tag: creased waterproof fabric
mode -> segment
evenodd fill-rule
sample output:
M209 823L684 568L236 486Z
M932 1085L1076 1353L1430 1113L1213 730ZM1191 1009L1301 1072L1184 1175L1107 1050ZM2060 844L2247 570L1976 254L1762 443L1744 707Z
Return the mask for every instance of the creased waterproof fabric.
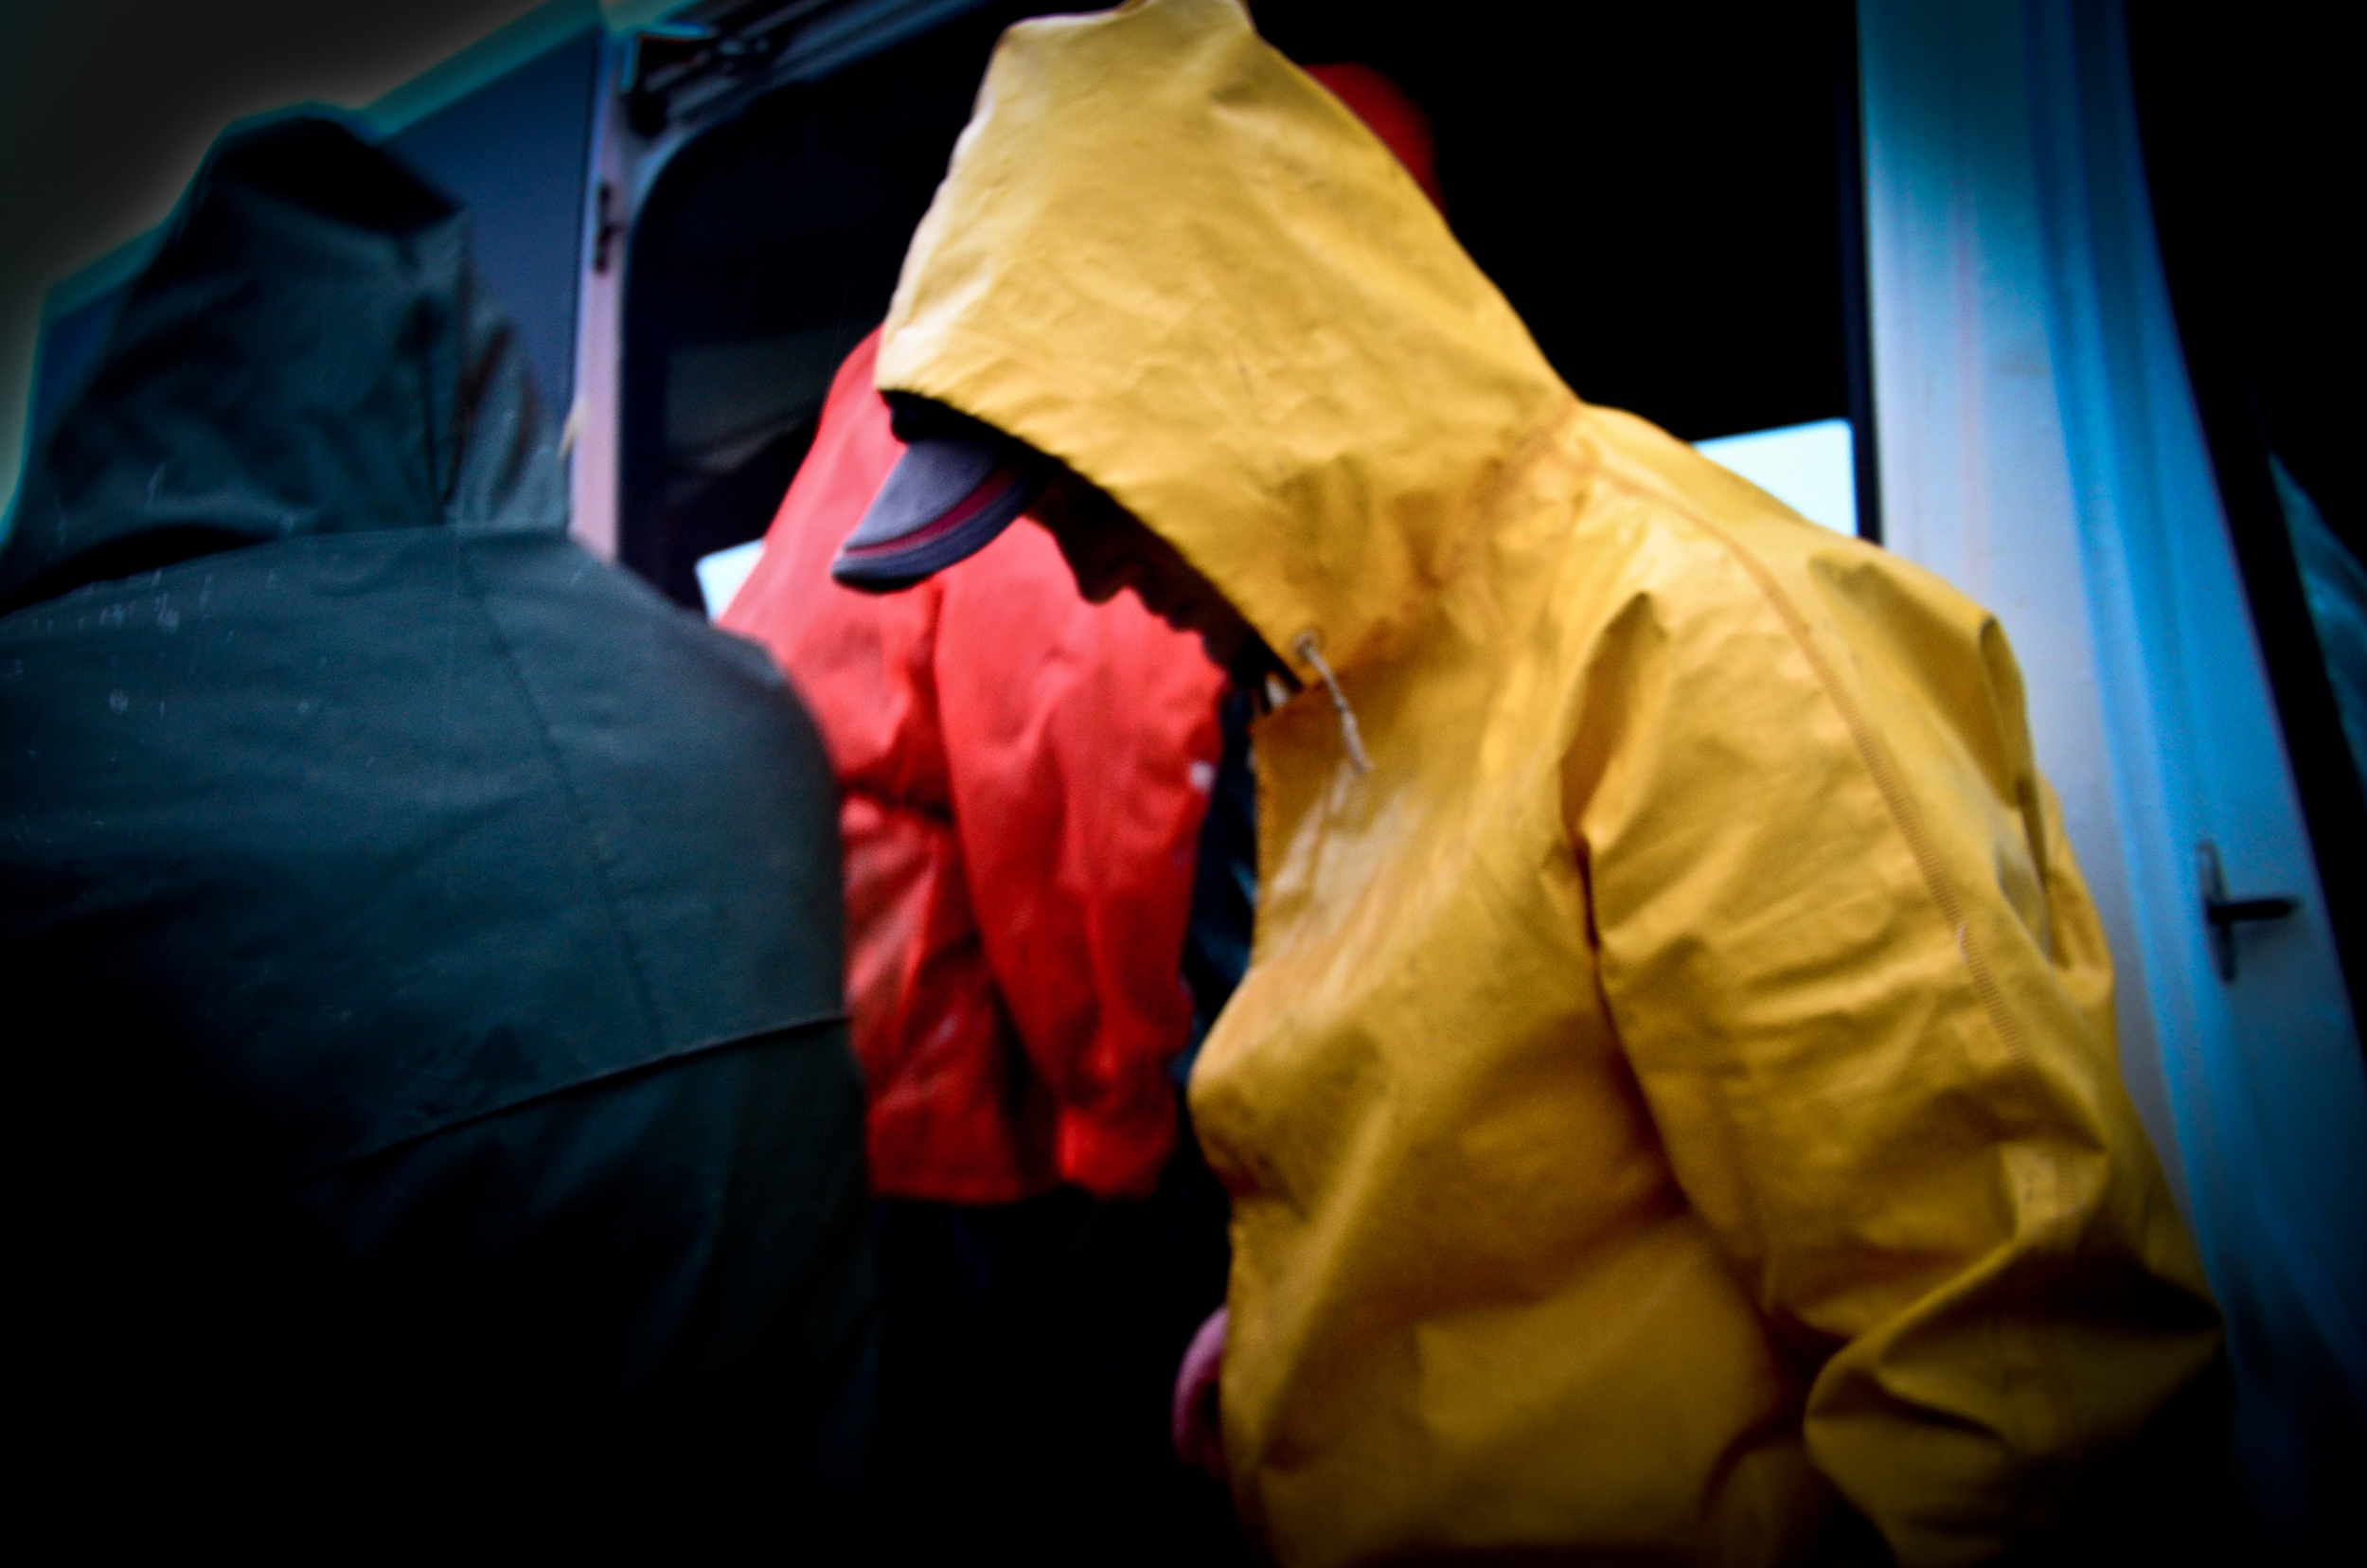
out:
M1810 1554L1837 1490L1912 1564L1978 1561L2054 1517L2091 1459L2127 1439L2216 1353L2216 1311L2114 1066L2109 957L2024 724L2020 675L1994 620L1922 571L1815 526L1640 419L1577 402L1397 163L1340 105L1263 45L1230 0L1153 0L1109 14L1032 21L1007 32L899 283L880 360L880 386L937 398L1056 454L1121 500L1212 579L1308 685L1255 729L1262 883L1253 968L1208 1041L1190 1084L1194 1119L1237 1207L1222 1417L1237 1503L1279 1562L1313 1565L1498 1549L1743 1563ZM1375 766L1361 775L1308 648L1335 671ZM1585 149L1550 199L1586 202ZM1588 231L1618 244L1621 214L1603 209Z
M854 1044L865 1071L872 1180L881 1195L973 1203L1009 1203L1069 1183L1103 1197L1148 1195L1173 1145L1176 1115L1169 1066L1189 1042L1191 1005L1179 972L1194 872L1193 847L1220 751L1215 704L1223 679L1193 639L1163 626L1133 601L1084 604L1048 535L1023 521L967 561L898 596L861 595L831 580L828 563L902 450L872 383L879 337L872 333L840 367L810 452L767 535L765 555L721 621L770 648L818 718L842 789Z
M511 330L472 275L464 213L336 122L299 116L232 134L208 159L79 395L32 465L0 575L0 987L15 1018L16 1145L39 1181L23 1294L44 1304L38 1370L108 1453L236 1409L253 1442L359 1476L350 1442L385 1444L376 1459L430 1467L476 1443L523 1478L549 1451L668 1407L685 1441L760 1404L769 1452L804 1442L840 1390L860 1455L871 1324L858 1079L845 1043L834 793L818 737L762 653L691 618L566 540L562 474ZM243 1460L209 1447L173 1454L170 1474ZM443 1429L416 1443L395 1408Z
M244 1185L267 1188L536 1095L701 1047L842 1016L830 784L810 725L761 655L683 616L567 541L561 475L508 324L474 285L463 213L329 122L292 120L225 143L127 302L97 371L35 462L0 569L0 594L104 577L0 619L0 697L14 745L0 760L8 895L0 939L44 990L107 1000L110 1031L158 1056L134 1077L166 1080Z

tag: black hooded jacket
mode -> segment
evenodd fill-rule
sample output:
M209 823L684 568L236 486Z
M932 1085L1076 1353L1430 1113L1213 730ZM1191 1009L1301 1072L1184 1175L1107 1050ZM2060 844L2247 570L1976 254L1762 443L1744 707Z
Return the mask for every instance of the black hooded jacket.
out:
M18 1148L33 1159L29 1277L55 1318L33 1358L69 1424L187 1409L229 1388L327 1428L433 1418L456 1435L713 1421L727 1407L795 1436L851 1419L869 1326L859 1086L842 1027L840 879L831 774L810 723L760 651L708 629L568 542L562 471L515 338L471 272L466 218L454 204L332 120L294 116L228 135L208 158L83 388L30 464L0 562L0 997L10 1013Z

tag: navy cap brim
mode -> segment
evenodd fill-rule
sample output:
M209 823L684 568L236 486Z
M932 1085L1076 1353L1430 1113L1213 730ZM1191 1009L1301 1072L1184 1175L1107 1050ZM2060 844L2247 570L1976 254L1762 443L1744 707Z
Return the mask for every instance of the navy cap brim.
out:
M1000 534L1032 504L1050 475L1051 464L1024 444L981 429L928 437L912 442L889 472L859 523L840 547L831 564L831 576L845 587L883 594L907 587L974 554Z

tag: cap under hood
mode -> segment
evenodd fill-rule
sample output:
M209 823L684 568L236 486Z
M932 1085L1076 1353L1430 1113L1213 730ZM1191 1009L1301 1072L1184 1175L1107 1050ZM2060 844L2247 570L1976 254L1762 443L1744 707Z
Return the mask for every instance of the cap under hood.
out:
M1498 475L1532 433L1572 400L1508 304L1455 241L1439 213L1386 147L1343 104L1258 38L1235 0L1147 0L1113 11L1015 25L1000 43L949 172L911 245L884 332L878 384L949 403L1062 459L1173 543L1286 658L1310 631L1329 665L1344 668L1375 654L1430 598Z
M130 292L91 376L31 460L0 563L0 612L79 585L222 549L310 534L430 526L564 529L562 479L515 332L472 276L464 209L334 119L300 114L231 132L217 144L193 182L156 255Z

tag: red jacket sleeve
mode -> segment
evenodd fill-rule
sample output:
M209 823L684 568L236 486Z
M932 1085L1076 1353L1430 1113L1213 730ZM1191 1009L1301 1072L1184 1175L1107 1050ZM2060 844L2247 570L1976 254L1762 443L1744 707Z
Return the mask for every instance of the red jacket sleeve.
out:
M1004 1202L1066 1180L1103 1195L1148 1193L1173 1143L1174 1109L1166 1065L1188 1040L1189 1004L1179 974L1197 835L1219 748L1214 710L1220 678L1192 639L1166 629L1132 601L1087 606L1046 534L1023 521L977 556L904 593L876 597L842 590L828 578L830 556L900 452L872 383L876 332L838 372L814 446L767 538L766 552L721 622L765 643L807 700L824 734L845 798L850 1005L869 1094L874 1180L882 1191L971 1203Z
M953 808L988 957L1030 1061L1058 1102L1057 1160L1061 1178L1105 1195L1148 1193L1172 1145L1175 1115L1168 1064L1187 1042L1191 1007L1180 972L1197 837L1219 748L1215 710L1221 678L1193 638L1159 624L1130 597L1097 608L1084 603L1049 536L1024 521L947 577L934 663Z

